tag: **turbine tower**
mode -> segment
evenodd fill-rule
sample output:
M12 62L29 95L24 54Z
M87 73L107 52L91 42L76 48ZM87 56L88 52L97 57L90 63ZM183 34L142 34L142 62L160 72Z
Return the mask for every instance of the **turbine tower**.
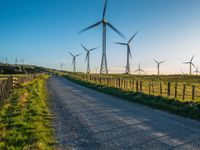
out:
M96 47L97 48L88 49L83 45L81 43L82 48L86 51L86 54L85 61L87 61L87 67L86 71L89 75L90 71L90 52L98 48Z
M69 54L73 57L72 62L73 68L73 72L76 72L76 57L80 56L82 54L73 55L69 50Z
M195 66L192 61L193 61L194 56L194 54L189 62L185 62L182 64L189 64L190 65L189 69L189 73L191 76L192 72L192 66L195 67Z
M84 32L101 24L102 24L103 28L101 29L103 29L102 34L103 38L102 39L102 57L100 71L101 74L108 74L107 60L106 55L106 32L107 28L106 27L108 26L113 30L119 35L122 37L124 37L122 33L116 29L113 25L108 22L105 17L106 14L107 4L108 1L106 0L105 3L104 7L103 12L102 20L84 29L79 32L80 33Z
M134 71L135 72L133 73L138 72L140 76L141 72L145 72L142 68L141 70L141 65L139 63L138 69Z
M160 64L164 63L165 62L167 61L162 61L158 62L158 61L154 59L154 60L157 64L157 67L158 75L160 75Z
M114 42L117 44L118 44L122 45L127 46L127 62L125 72L125 74L130 74L130 63L129 58L132 58L132 56L130 48L130 44L131 42L138 32L138 30L130 39L127 43Z

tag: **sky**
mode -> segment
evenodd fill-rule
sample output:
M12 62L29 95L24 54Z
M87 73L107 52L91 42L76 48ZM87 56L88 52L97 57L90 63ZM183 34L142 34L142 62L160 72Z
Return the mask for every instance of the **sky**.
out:
M82 54L77 60L77 70L86 72L85 52L80 45L81 44L88 48L98 47L99 48L91 53L91 71L95 73L95 67L100 67L102 51L102 25L78 35L78 31L101 20L104 2L104 0L0 0L0 61L4 63L7 56L9 63L14 63L15 58L24 59L25 63L52 68L60 69L60 63L64 64L63 69L68 70L72 70L72 59L68 52L69 50L74 54ZM126 47L115 44L113 42L126 42L136 31L140 31L131 43L132 58L130 63L132 72L137 69L138 65L141 64L142 69L146 71L146 74L156 74L156 65L153 59L160 61L167 61L161 65L161 74L173 74L182 72L189 73L189 66L182 63L189 60L194 55L194 64L200 66L200 0L109 0L106 18L109 22L124 34L126 38L124 39L119 36L111 29L108 28L107 37L107 59L109 72L123 73L126 62Z

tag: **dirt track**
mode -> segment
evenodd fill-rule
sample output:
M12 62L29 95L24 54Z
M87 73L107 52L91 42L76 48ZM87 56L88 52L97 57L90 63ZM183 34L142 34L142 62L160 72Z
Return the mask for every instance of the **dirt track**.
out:
M147 149L147 150L154 149L178 149L182 150L187 149L200 149L200 122L195 121L156 110L107 95L98 92L79 85L60 77L53 77L47 81L47 86L52 103L52 110L55 115L54 121L56 136L60 149L89 149L93 150L98 149Z

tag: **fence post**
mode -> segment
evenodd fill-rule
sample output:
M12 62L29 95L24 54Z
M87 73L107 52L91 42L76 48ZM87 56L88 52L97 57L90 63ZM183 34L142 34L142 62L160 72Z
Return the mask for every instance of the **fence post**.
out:
M192 85L192 100L194 100L195 94L195 87L196 86Z
M183 100L185 100L185 91L186 87L184 83L183 88Z
M138 81L136 81L136 92L138 92Z
M170 96L170 82L168 82L168 84L167 88L168 86L167 91L167 96Z
M151 82L149 80L149 94L151 94Z
M154 96L154 82L152 81L151 85L153 94Z
M142 81L140 81L140 92L142 92Z
M160 96L162 96L162 82L160 80Z
M134 93L134 81L132 79L132 90Z
M175 98L177 98L177 82L175 82Z

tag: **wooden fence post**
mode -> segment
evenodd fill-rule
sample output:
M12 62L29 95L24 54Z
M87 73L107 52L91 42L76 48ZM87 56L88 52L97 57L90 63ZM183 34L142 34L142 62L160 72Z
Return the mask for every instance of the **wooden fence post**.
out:
M192 100L194 100L195 94L195 87L196 86L192 85Z
M142 92L142 81L140 81L140 92Z
M134 93L134 81L132 79L132 90Z
M149 94L151 94L151 82L149 80Z
M170 96L170 82L168 82L167 91L167 96Z
M152 90L153 96L154 94L154 83L153 80L151 84Z
M183 88L183 100L185 100L185 91L186 87L184 83Z
M162 96L162 82L160 80L160 96Z
M136 81L136 91L137 93L139 88L138 85L138 81Z
M175 82L175 98L177 98L177 82Z

